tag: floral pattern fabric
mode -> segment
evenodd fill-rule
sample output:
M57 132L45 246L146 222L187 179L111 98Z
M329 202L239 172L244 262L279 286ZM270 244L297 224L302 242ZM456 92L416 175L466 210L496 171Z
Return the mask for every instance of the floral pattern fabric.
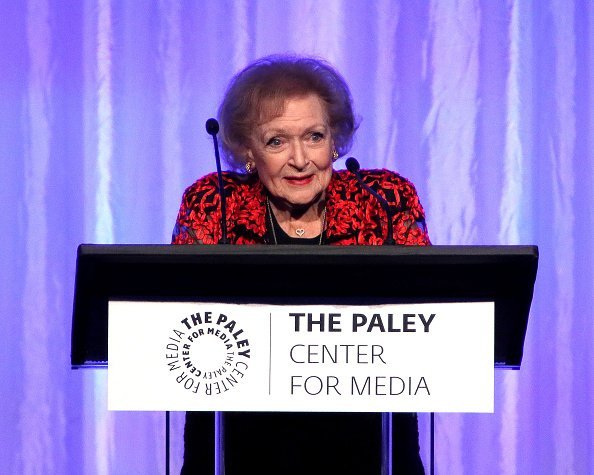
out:
M347 171L334 171L327 192L326 228L324 234L324 242L331 245L380 245L385 242L387 230L387 216L375 197L361 187L353 174ZM266 191L256 175L248 176L225 171L223 175L226 196L228 241L233 244L267 244ZM171 241L175 244L217 244L221 237L221 212L217 176L213 173L198 180L185 190ZM425 224L424 212L412 183L398 174L385 170L360 171L365 182L388 201L393 217L394 241L399 245L429 245L430 241Z

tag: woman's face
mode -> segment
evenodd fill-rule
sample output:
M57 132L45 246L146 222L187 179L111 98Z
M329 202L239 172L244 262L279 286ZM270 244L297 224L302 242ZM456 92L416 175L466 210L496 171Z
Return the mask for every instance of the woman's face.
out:
M333 143L323 104L317 95L311 95L287 99L282 115L257 126L252 134L247 152L247 159L256 169L263 184L271 195L276 206L288 209L306 209L323 199L332 175L332 151Z

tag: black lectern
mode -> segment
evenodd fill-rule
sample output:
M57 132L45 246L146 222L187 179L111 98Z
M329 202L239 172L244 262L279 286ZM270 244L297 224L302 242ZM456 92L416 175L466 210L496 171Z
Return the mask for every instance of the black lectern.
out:
M180 301L236 303L369 305L408 303L480 302L491 301L495 303L495 367L518 369L521 365L524 340L538 263L538 249L533 246L334 247L288 246L181 246L159 245L80 245L78 253L72 334L71 364L73 368L107 366L107 309L109 300ZM201 436L206 447L212 448L203 458L204 473L213 473L215 465L215 451L233 458L233 447L215 447L215 415L205 413L203 419L210 421ZM378 474L383 461L378 459ZM382 444L382 437L377 436L378 444Z

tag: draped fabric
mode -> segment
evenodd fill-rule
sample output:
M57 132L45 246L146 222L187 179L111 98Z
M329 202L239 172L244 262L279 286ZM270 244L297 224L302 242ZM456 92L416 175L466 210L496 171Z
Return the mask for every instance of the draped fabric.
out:
M215 112L230 76L254 58L279 51L320 55L336 65L351 86L361 124L352 153L366 167L391 167L414 182L426 210L430 234L434 244L537 244L541 258L521 371L496 371L495 414L439 414L436 421L436 464L438 473L549 474L594 473L594 191L594 3L587 0L446 0L206 1L26 0L0 3L0 462L1 474L147 474L164 472L164 415L159 413L113 413L106 411L106 373L69 369L70 330L76 248L79 243L168 243L183 189L198 177L214 169L212 146L202 124ZM173 414L172 471L178 472L181 461L182 415ZM421 416L422 442L427 459L427 427Z

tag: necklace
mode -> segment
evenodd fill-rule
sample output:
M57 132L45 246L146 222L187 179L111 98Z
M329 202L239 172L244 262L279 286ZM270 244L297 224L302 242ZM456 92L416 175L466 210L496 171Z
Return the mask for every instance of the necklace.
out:
M271 206L268 197L266 197L266 206L267 210L273 237L275 246L278 244L273 218L273 214ZM323 208L322 215L322 226L319 240L318 245L322 245L323 235L326 225L326 207ZM299 228L294 231L299 237L303 236L305 231L303 228Z

